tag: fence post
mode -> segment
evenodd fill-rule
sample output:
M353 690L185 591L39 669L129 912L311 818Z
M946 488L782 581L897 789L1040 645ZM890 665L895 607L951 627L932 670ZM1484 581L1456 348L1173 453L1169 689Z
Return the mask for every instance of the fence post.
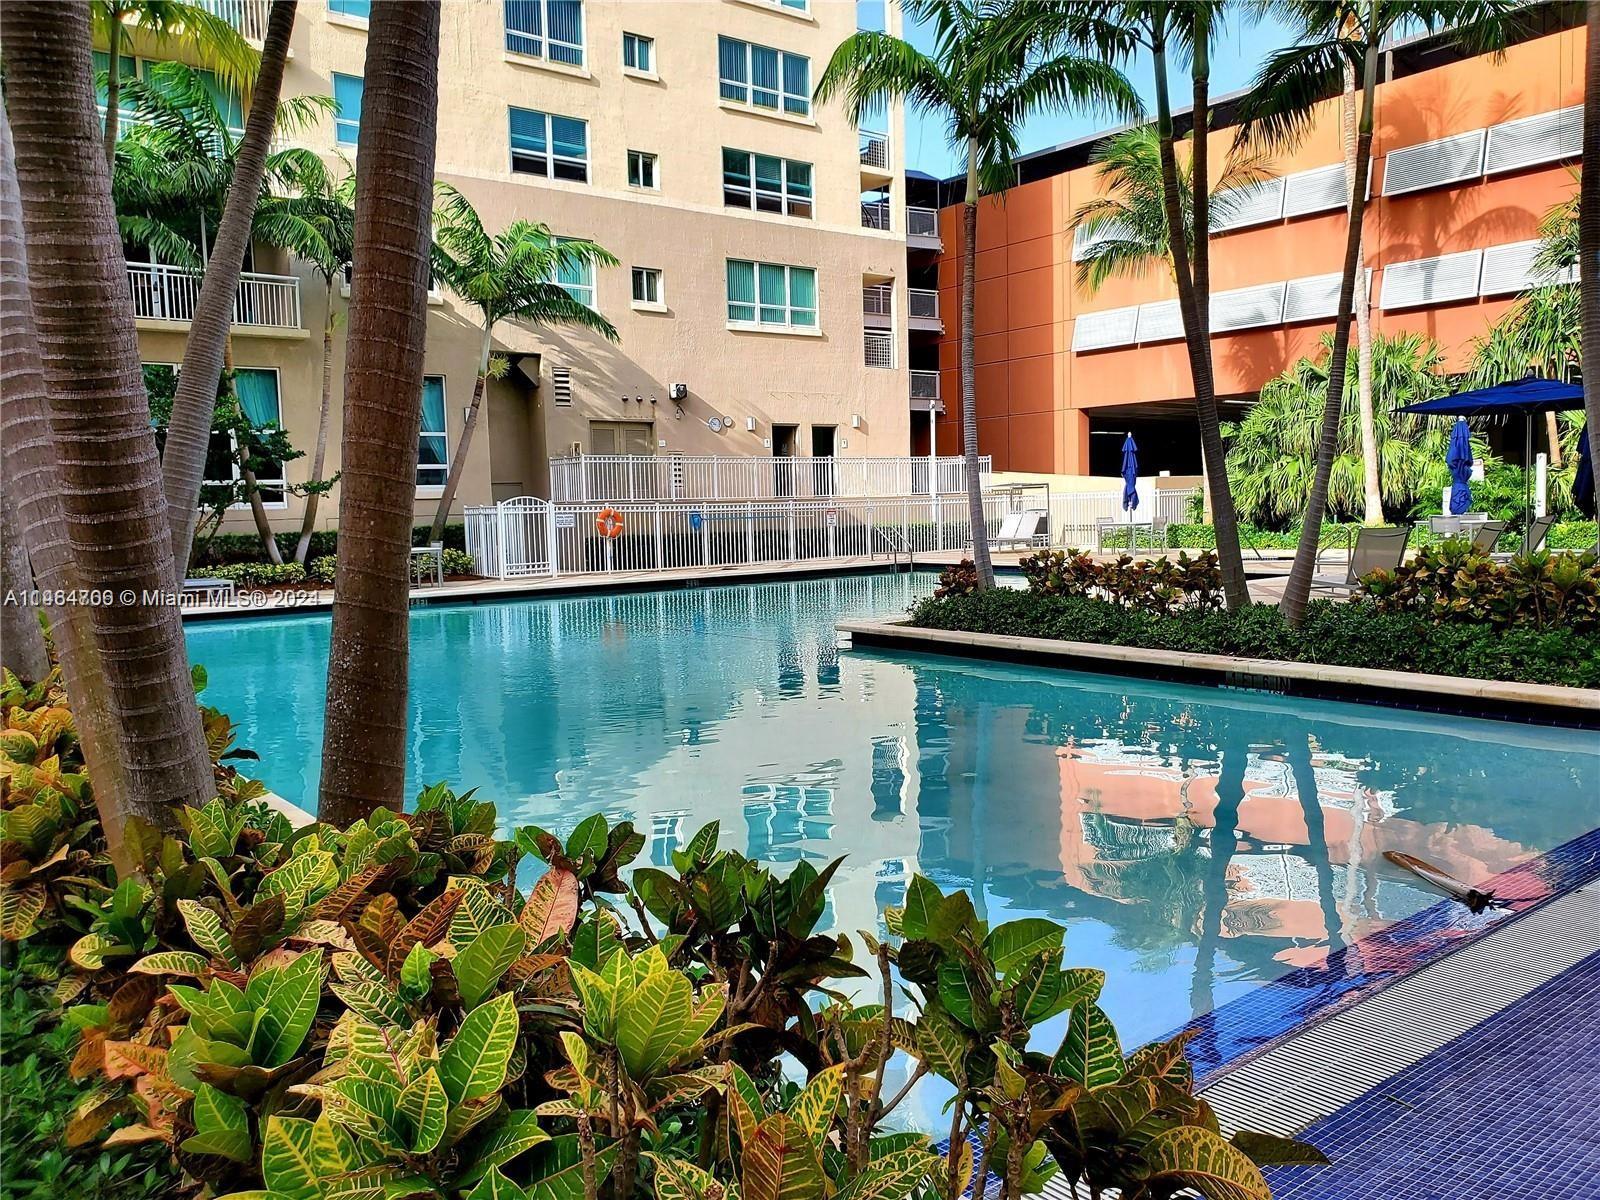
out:
M932 508L935 526L936 549L941 552L944 548L944 522L942 508L942 499L936 491L932 498Z
M709 567L711 554L710 549L710 509L703 509L700 525L702 556L702 566Z
M505 513L503 504L498 504L495 509L496 521L496 534L498 546L499 572L499 578L503 580L507 578L508 561L505 522Z
M908 553L909 558L910 549L909 526L909 500L901 500L902 520L902 542Z
M755 518L753 502L746 502L746 532L747 564L754 564L756 560L755 553Z
M548 574L555 577L559 572L559 540L555 517L555 506L553 502L542 502L546 518L545 523L548 560Z
M658 500L654 505L653 516L653 525L656 568L660 570L666 567L664 556L662 523L663 517L661 504Z
M788 559L792 562L797 561L796 526L796 501L792 498L788 501L787 518L788 550Z

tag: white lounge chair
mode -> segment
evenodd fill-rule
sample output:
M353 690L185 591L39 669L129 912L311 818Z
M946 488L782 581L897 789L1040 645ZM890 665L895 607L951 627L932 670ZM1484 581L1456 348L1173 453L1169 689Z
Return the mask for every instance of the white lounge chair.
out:
M995 549L1003 549L1008 545L1019 545L1031 547L1039 543L1046 530L1048 515L1047 510L1029 509L1019 513L1007 514L1002 521L1001 528L994 541Z
M1394 570L1402 563L1410 531L1410 526L1395 527L1364 527L1359 530L1344 573L1315 575L1312 580L1312 587L1352 592L1364 576L1375 570Z

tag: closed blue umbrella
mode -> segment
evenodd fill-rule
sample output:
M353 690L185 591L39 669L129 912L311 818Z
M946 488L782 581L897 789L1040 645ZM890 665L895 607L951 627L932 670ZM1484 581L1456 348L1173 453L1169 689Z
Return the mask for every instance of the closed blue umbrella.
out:
M1578 457L1573 487L1574 500L1581 512L1593 519L1596 515L1595 477L1589 431L1586 426L1581 433L1578 445Z
M1458 416L1453 428L1448 447L1446 462L1451 474L1452 482L1450 495L1449 510L1452 515L1460 515L1470 510L1471 500L1470 478L1473 460L1470 433L1466 420Z
M1122 461L1121 474L1125 484L1122 500L1122 508L1130 513L1137 508L1139 501L1137 489L1138 471L1137 446L1130 432L1125 438L1122 449Z

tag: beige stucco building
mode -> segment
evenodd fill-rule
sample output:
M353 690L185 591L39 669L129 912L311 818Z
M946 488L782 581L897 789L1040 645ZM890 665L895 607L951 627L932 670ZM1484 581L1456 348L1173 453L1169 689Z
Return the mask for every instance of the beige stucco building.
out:
M892 108L863 136L836 105L814 105L809 97L834 48L858 28L854 0L446 0L443 11L436 175L467 194L491 232L518 218L601 243L621 264L566 283L616 326L617 343L577 329L501 323L493 342L512 368L490 385L455 507L548 491L548 456L571 453L900 455L908 452L911 415L905 292L907 252L901 113ZM257 246L242 291L234 339L235 366L271 372L255 378L258 393L276 392L281 422L301 450L313 445L320 396L322 332L330 301L336 317L331 475L338 468L345 292L280 252ZM340 109L291 140L354 163L368 22L364 0L304 0L299 7L283 94L336 96ZM423 450L455 455L475 376L480 337L474 314L446 292L429 301ZM130 267L145 362L178 363L197 284L183 272L136 263ZM224 7L251 36L265 28L266 0L239 0ZM444 471L419 471L417 513L431 516ZM276 528L298 527L303 503L291 494L270 510ZM289 483L307 479L310 455L286 465ZM897 32L899 8L889 0L882 22ZM338 504L324 503L318 525L332 527ZM242 507L227 525L250 528Z

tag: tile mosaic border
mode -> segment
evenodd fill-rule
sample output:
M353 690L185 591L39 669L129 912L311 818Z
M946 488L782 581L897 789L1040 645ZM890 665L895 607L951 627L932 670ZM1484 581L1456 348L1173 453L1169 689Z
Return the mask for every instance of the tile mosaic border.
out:
M1299 1030L1352 1006L1386 986L1562 894L1600 878L1600 828L1596 828L1479 885L1508 904L1476 915L1454 900L1446 899L1333 952L1323 965L1297 969L1172 1031L1190 1030L1196 1034L1187 1051L1201 1089Z

